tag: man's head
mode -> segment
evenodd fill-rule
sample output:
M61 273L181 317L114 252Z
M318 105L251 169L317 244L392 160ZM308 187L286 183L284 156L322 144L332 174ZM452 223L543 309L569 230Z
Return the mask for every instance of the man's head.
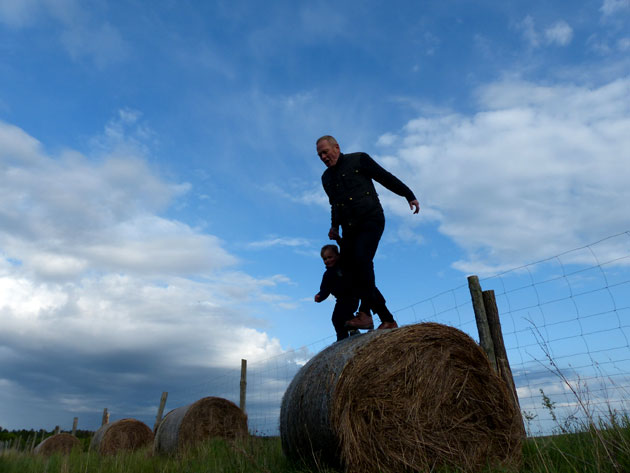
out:
M328 167L335 166L339 157L340 153L340 149L338 144L335 138L329 135L325 135L318 139L316 143L317 149L317 153L320 158L324 164Z
M337 262L339 258L339 248L335 245L330 244L323 246L320 253L326 268L330 268L334 267Z

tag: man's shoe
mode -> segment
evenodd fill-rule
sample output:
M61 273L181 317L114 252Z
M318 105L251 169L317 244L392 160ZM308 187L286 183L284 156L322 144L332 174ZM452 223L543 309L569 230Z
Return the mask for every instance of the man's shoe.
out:
M379 325L378 330L387 329L391 329L398 328L398 324L394 321L390 322L384 322Z
M358 312L356 316L352 319L347 321L345 324L346 327L350 329L374 329L373 321L372 317L367 314L363 312Z

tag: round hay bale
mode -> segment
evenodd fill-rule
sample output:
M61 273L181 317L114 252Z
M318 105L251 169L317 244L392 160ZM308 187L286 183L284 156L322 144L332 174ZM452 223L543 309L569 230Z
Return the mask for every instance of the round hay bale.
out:
M192 404L172 410L163 418L156 432L154 444L154 452L172 453L193 445L205 439L216 437L231 439L248 436L247 417L240 408L230 401L217 397L205 397Z
M465 471L477 471L489 464L514 469L520 462L522 433L518 410L514 406L505 384L492 370L485 354L473 339L457 329L434 323L425 323L384 331L377 331L353 337L332 345L311 359L296 375L284 395L281 409L280 428L283 451L293 460L322 461L334 467L344 467L348 471L395 473L417 471L431 471L442 466L459 468Z
M55 453L68 454L75 448L81 448L81 441L76 437L67 433L59 433L45 439L36 446L33 453L49 456Z
M101 454L114 454L120 451L133 451L152 444L154 436L152 430L144 423L135 419L127 418L103 425L95 433L90 443L90 450L96 451Z

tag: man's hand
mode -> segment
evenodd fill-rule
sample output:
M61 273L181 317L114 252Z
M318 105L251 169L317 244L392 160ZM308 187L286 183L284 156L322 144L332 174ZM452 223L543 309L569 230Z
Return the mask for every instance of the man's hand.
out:
M420 210L420 205L417 199L409 202L410 209L413 210L413 214L418 214Z
M328 233L328 235L329 239L334 240L336 240L340 238L339 232L339 228L337 227L331 227Z
M322 300L320 295L319 293L314 296L314 301L318 303L323 301Z

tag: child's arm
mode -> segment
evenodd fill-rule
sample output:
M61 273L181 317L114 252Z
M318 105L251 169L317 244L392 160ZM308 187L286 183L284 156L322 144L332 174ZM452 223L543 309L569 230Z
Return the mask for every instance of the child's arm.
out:
M326 271L322 277L322 281L320 287L320 291L316 294L314 298L315 302L321 302L327 298L330 294L330 283L328 279L328 271Z

